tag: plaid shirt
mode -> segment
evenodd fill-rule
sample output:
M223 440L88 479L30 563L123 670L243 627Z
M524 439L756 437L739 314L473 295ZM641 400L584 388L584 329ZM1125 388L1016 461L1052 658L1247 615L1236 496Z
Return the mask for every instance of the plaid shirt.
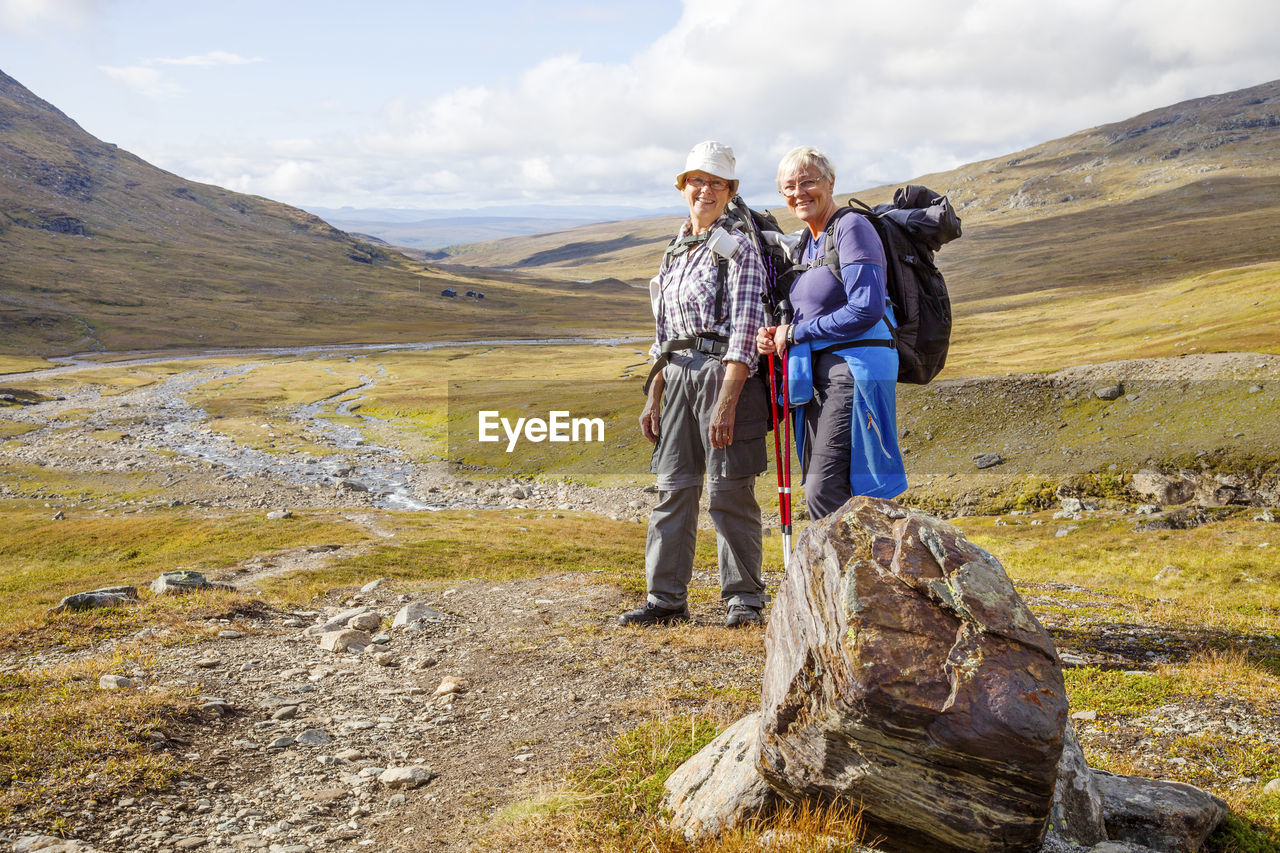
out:
M721 310L724 318L719 324L715 315L717 290L717 256L703 242L667 260L655 279L659 288L658 317L655 342L649 356L657 358L661 342L714 331L728 338L727 350L721 360L745 363L754 374L758 359L754 339L757 329L767 325L762 298L767 282L765 268L757 250L741 231L732 230L733 220L726 215L721 217L711 228L723 227L738 244L738 250L728 262L724 297ZM690 233L692 225L686 220L678 236L685 237Z

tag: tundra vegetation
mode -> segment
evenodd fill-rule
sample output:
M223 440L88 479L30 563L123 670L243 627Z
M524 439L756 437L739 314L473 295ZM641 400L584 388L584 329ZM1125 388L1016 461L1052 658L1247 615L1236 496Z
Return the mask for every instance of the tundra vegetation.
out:
M1090 380L1064 394L1038 374L904 389L904 442L919 469L935 472L905 499L948 515L979 545L995 553L1061 646L1086 658L1115 654L1131 665L1073 665L1066 671L1072 711L1095 711L1096 719L1077 723L1093 766L1200 785L1232 803L1232 817L1213 842L1214 851L1280 850L1280 797L1261 788L1280 773L1278 732L1169 734L1160 723L1161 708L1230 708L1245 719L1274 718L1280 710L1280 571L1274 558L1278 529L1253 507L1221 509L1213 521L1186 529L1140 530L1127 480L1143 464L1274 472L1276 452L1270 432L1248 427L1275 419L1276 390L1242 381L1155 380L1114 401L1099 401ZM75 821L51 806L90 780L97 801L165 788L190 768L177 750L156 748L156 733L179 727L192 715L196 696L184 691L100 691L99 674L146 667L154 656L212 639L211 620L257 607L316 607L379 577L403 590L439 589L465 579L510 580L577 571L638 597L644 525L577 513L477 510L430 513L369 510L397 535L383 543L337 508L299 512L285 525L263 525L262 510L167 505L165 485L142 471L93 471L1 463L3 481L14 486L0 513L0 585L7 603L0 644L11 664L0 676L5 727L0 739L4 819L69 832ZM481 347L198 362L231 371L191 388L185 397L207 414L206 428L273 455L326 452L296 413L308 407L428 466L460 455L459 475L481 480L518 473L534 481L555 481L569 463L582 483L644 485L647 446L632 427L643 358L642 345ZM681 687L681 701L648 708L649 720L564 760L561 770L534 781L476 831L482 845L504 850L519 837L522 849L685 849L661 822L661 784L667 773L759 701L751 690L706 684ZM490 465L453 421L473 417L480 399L497 407L532 405L534 386L566 389L566 407L606 417L610 468L524 444L509 465ZM365 545L324 567L262 579L253 589L170 598L146 596L138 607L50 614L61 596L91 587L146 583L162 571L185 567L216 574L264 555L335 542ZM775 849L809 849L817 837L856 837L856 814L809 808L735 831L711 849L751 849L767 831ZM48 399L91 384L107 396L163 382L198 364L173 362L136 367L112 365L13 384ZM694 626L673 629L662 639L692 657L714 637L760 663L761 636ZM717 598L712 547L701 543L693 607L713 607ZM1052 518L1068 492L1100 506L1077 521ZM96 442L127 443L131 414L124 407L112 429L91 431ZM61 414L70 454L87 414L70 408ZM1010 459L994 469L975 470L972 454L1001 447ZM766 570L775 580L782 567L776 538L766 539ZM772 471L757 484L762 505L774 506ZM11 442L29 426L6 416L0 412ZM451 386L462 383L481 392L451 397ZM590 642L607 648L608 629Z

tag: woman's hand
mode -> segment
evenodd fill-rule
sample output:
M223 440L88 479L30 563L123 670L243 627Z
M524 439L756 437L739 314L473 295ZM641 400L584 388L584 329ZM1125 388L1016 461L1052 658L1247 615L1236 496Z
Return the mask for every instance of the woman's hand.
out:
M775 353L774 336L778 327L774 326L768 327L760 327L756 337L756 345L759 353L765 355L771 354Z
M720 390L713 408L708 437L713 448L722 449L733 443L734 428L737 402L743 387L749 375L749 368L746 364L735 361L725 361L724 366L724 374Z
M790 324L781 324L773 328L773 341L774 351L780 355L787 349L787 339L790 328Z
M736 397L730 401L723 393L717 400L712 415L709 438L714 449L723 449L732 443L737 401Z
M660 371L652 380L646 402L638 419L642 434L651 444L656 444L660 434L660 424L661 404L665 382L664 375Z

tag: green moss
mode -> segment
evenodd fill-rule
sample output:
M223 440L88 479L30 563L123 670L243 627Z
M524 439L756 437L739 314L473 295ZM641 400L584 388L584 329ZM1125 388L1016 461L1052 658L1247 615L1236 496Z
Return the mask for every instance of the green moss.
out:
M1093 710L1098 712L1100 719L1139 716L1161 705L1166 704L1179 695L1183 688L1176 678L1154 673L1131 673L1094 667L1066 668L1063 673L1071 708L1078 710Z

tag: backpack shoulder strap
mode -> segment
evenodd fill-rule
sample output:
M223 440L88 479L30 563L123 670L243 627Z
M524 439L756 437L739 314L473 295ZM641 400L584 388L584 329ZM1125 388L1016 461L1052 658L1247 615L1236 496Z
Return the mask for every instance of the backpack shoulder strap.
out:
M845 215L851 212L862 212L850 206L843 206L838 208L829 219L824 230L824 253L821 259L816 259L808 265L808 268L814 268L818 266L825 266L829 268L838 281L843 282L839 252L835 232L838 221ZM810 235L806 232L805 239L811 239Z

